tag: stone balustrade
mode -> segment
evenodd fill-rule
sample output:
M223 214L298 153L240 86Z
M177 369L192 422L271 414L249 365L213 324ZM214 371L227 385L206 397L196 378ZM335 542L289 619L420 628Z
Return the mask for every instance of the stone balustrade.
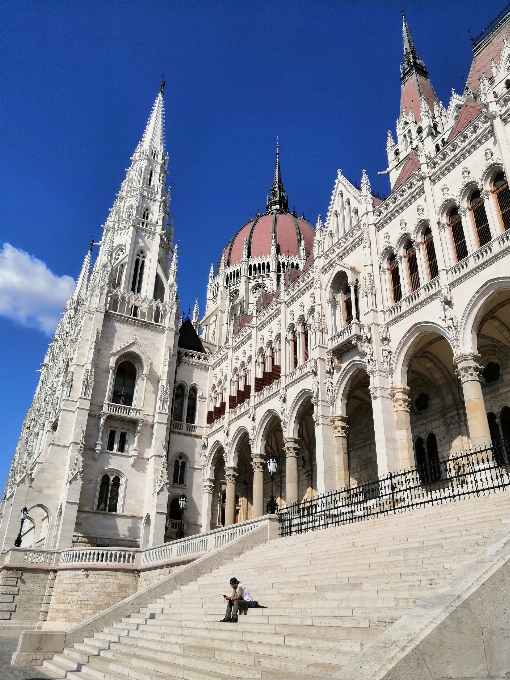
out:
M69 564L78 565L85 565L134 566L137 561L137 556L140 551L135 549L109 548L77 548L60 552L60 565L65 565Z
M138 420L143 419L143 409L133 407L109 402L105 402L103 406L103 413L111 415L120 416L131 419Z
M205 428L194 423L189 423L177 421L171 421L171 429L176 432L184 434L197 435L201 436L204 432Z
M510 231L507 231L492 239L489 243L471 253L465 258L448 269L447 274L447 278L449 283L459 282L465 275L470 276L474 274L478 268L485 267L493 260L499 259L510 251Z
M431 297L440 290L440 282L438 276L418 288L414 291L387 309L385 311L385 318L386 322L392 321L409 310L413 310L429 301Z
M362 331L363 325L357 321L353 321L338 332L329 338L328 343L328 349L331 351L337 351L347 343L349 344L353 344L358 336L360 336Z
M308 375L311 370L311 360L304 363L299 365L294 369L287 374L286 379L286 387L288 387L292 384L299 381L307 375Z
M145 297L135 293L122 291L119 289L111 289L108 294L106 306L107 306L107 311L151 324L164 325L169 315L170 306L166 303Z
M268 385L255 395L255 406L265 401L275 393L279 392L281 383L280 379L279 379Z

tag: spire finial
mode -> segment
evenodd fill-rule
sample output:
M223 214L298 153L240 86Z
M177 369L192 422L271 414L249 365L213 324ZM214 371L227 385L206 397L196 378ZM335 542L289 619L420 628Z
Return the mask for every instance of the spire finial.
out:
M276 141L275 168L274 179L270 194L268 197L267 204L266 213L277 212L283 213L288 212L288 201L282 181L279 156L279 140L277 136Z
M413 72L419 73L425 77L429 77L424 62L417 54L406 18L403 10L402 12L402 32L403 36L404 58L401 67L401 80L404 81Z
M163 95L166 82L165 84L164 74L162 74L162 78L161 80L159 93Z
M409 53L415 52L415 48L406 19L404 11L402 9L403 27L403 34L404 54Z

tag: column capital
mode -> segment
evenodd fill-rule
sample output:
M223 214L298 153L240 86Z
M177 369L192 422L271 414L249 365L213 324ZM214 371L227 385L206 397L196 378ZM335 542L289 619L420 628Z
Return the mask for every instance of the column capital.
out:
M457 358L456 365L456 373L462 384L469 382L480 382L480 375L482 368L477 361L480 355L462 355Z
M235 467L227 467L225 471L225 475L227 484L235 484L237 478L239 473L238 474L238 469Z
M410 389L406 387L394 387L389 390L389 393L392 399L393 403L393 407L395 411L400 411L409 412L411 403L410 400Z
M215 482L214 479L210 478L205 478L207 479L203 479L203 494L212 494L214 491Z
M297 438L286 438L284 441L284 449L286 458L297 458L300 453L300 440Z
M259 454L252 454L252 460L251 464L254 472L263 472L265 465L265 457Z
M348 424L348 416L330 416L330 420L332 427L334 437L347 438L349 425Z

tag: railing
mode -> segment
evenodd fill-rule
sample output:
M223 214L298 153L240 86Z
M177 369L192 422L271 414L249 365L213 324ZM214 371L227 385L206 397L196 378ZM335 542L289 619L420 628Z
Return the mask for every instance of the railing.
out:
M471 253L465 258L450 268L447 272L448 282L452 282L460 277L469 270L470 272L478 266L499 255L502 251L507 250L510 245L510 231L505 231L485 245Z
M363 326L357 321L352 321L351 323L332 336L331 337L328 342L329 350L334 350L339 348L339 347L347 342L351 342L357 336L361 335Z
M115 565L134 565L137 557L138 551L133 549L105 548L80 548L63 551L60 556L60 564Z
M163 326L168 315L169 307L167 303L144 297L131 292L124 292L119 289L113 289L109 291L107 302L107 310L120 315Z
M498 446L461 453L446 460L438 460L424 467L389 473L383 477L366 482L358 486L333 491L308 500L291 504L282 509L279 514L280 535L284 536L364 520L374 516L394 514L429 505L454 501L467 496L479 496L510 487L510 443L502 443Z
M171 429L175 431L191 434L197 434L197 424L193 423L188 423L177 421L172 420L171 425Z
M133 407L109 402L105 402L103 408L103 412L108 414L122 416L138 420L143 417L143 409Z
M142 559L142 565L161 562L181 557L195 555L199 555L224 546L259 527L262 523L267 522L267 517L261 517L255 519L211 531L175 541L144 551Z
M419 302L426 301L429 297L440 289L440 285L439 278L437 277L421 286L410 294L403 298L397 303L388 308L385 312L386 322L398 316L402 313L416 306Z
M297 366L297 367L287 374L286 379L286 386L288 386L292 383L300 379L305 375L311 370L311 360L304 363Z
M259 392L255 396L255 404L258 404L265 400L280 390L280 378L265 387Z

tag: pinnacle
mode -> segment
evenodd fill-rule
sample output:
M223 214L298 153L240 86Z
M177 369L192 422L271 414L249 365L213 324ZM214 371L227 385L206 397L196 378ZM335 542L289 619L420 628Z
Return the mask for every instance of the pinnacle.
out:
M164 103L163 92L159 91L155 101L145 130L139 148L147 151L152 148L162 154L164 153Z
M276 144L276 153L274 179L270 194L268 197L267 204L266 213L277 212L288 212L288 199L282 182L279 155L279 143L277 137Z
M415 52L415 48L405 16L404 12L402 12L403 22L403 34L404 54L409 53Z

